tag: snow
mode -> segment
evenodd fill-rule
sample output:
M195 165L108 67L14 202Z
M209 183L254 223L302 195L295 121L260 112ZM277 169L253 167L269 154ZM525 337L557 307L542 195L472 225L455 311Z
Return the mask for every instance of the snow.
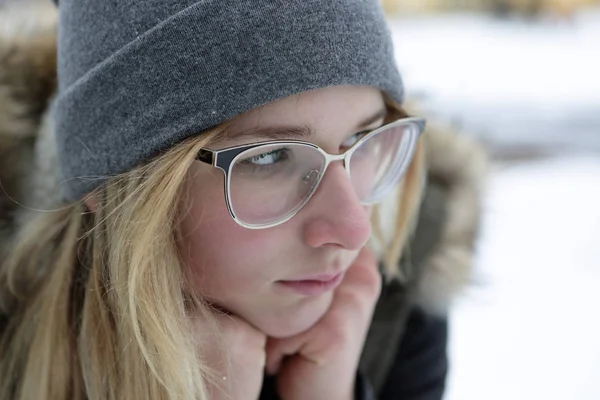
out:
M526 161L494 163L485 200L482 230L477 247L475 282L456 303L450 316L450 371L446 400L585 400L600 399L600 77L600 10L591 9L580 14L570 23L545 20L533 23L520 20L497 20L487 16L473 14L408 17L391 21L398 63L404 78L409 99L418 99L427 116L443 117L459 124L465 132L487 143L491 149L530 146L555 149L554 156Z
M494 399L529 400L533 399L582 400L600 399L600 223L600 158L567 157L511 166L493 173L486 200L482 234L478 246L476 282L457 303L451 316L450 354L452 365L446 400Z

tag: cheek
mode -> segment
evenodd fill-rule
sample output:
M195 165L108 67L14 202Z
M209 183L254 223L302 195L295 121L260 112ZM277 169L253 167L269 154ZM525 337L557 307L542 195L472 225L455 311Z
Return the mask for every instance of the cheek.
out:
M198 176L190 180L190 199L182 210L182 251L193 282L193 288L201 295L228 303L233 298L257 296L273 281L281 278L282 249L290 249L293 236L291 231L282 232L276 229L258 230L249 230L238 225L231 217L227 209L223 189L223 177L212 175Z
M263 266L268 265L265 252L260 250L266 248L267 239L239 226L234 222L223 204L214 203L210 205L195 205L190 208L184 224L184 245L187 251L187 262L194 283L194 287L200 294L212 298L222 298L243 293L264 285L269 281L269 275Z

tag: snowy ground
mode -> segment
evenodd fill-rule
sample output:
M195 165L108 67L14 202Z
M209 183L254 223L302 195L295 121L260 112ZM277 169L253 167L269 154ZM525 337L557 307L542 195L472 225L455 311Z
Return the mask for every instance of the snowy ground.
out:
M487 143L494 154L525 148L539 149L553 156L515 162L499 162L494 165L485 202L483 228L478 247L476 283L458 302L451 316L450 354L452 366L446 400L600 400L600 76L600 12L593 10L580 15L570 25L546 21L533 24L522 21L499 21L485 16L463 15L410 18L392 21L398 61L411 98L419 98L427 113L449 119L462 126L465 131Z

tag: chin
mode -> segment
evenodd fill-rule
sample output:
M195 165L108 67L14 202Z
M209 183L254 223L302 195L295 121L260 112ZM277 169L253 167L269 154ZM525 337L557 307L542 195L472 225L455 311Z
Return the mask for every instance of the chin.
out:
M333 293L326 293L316 299L307 299L301 303L291 308L287 308L265 315L258 316L255 326L269 337L278 338L284 338L296 335L308 330L317 323L328 310L332 302L333 297Z

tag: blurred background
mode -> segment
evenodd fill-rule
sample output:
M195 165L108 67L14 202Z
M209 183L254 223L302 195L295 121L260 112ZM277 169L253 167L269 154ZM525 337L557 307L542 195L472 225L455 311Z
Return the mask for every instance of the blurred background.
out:
M475 282L459 300L451 313L451 369L446 400L538 400L600 400L600 0L383 0L394 34L397 58L408 90L408 96L427 117L448 123L484 144L493 160L485 200L482 231L478 243Z
M478 241L475 281L457 302L450 316L451 334L450 351L451 369L446 400L600 400L600 57L600 0L382 0L392 27L398 63L404 77L408 98L425 117L448 124L485 145L491 156L491 169L485 198L482 230ZM0 5L24 0L0 0Z

